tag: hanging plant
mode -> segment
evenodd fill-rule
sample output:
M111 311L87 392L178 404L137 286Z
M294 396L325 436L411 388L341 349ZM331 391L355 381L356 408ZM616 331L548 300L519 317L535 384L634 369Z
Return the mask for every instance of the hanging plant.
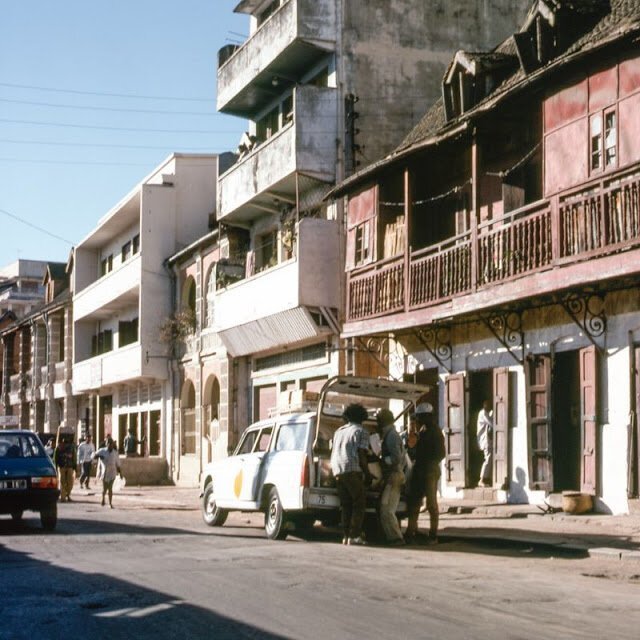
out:
M194 333L196 328L195 315L192 310L178 312L166 318L159 328L159 335L160 339L163 343L172 344L183 340Z

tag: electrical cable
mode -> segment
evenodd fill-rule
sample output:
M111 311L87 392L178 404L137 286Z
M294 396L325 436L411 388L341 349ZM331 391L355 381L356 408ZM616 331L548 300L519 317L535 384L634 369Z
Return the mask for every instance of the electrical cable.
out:
M3 209L0 209L0 213L2 213L11 218L17 221L43 233L58 240L62 241L72 246L74 243L51 232L7 211Z

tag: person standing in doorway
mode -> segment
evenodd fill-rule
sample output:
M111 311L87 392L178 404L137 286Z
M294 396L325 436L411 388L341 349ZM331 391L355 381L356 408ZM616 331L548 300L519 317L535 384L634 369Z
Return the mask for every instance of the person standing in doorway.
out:
M362 424L368 416L366 408L360 404L353 403L347 406L343 414L346 424L339 428L334 434L331 453L331 468L336 480L339 498L342 512L343 544L356 545L366 544L362 534L366 503L366 486L371 484L372 478L368 468L369 434Z
M113 491L113 484L117 474L122 478L118 452L115 446L115 442L110 438L108 438L106 447L99 448L93 456L101 459L104 465L102 498L101 505L105 507L105 498L108 493L109 506L113 509L112 499Z
M84 441L78 446L78 462L81 468L80 483L81 488L85 485L85 489L89 489L89 485L93 456L95 452L95 445L93 444L91 435L87 434Z
M483 486L487 487L492 486L491 478L492 474L493 431L493 420L491 404L488 400L484 400L482 407L478 414L477 423L477 440L478 446L483 454L483 462L480 474L480 480Z
M383 488L380 500L379 518L382 530L389 545L400 546L405 544L396 514L396 510L400 499L401 489L405 482L404 468L406 460L402 439L395 427L393 413L387 409L380 409L376 416L377 428L381 441L381 451L380 458L383 475Z
M415 412L416 421L419 426L418 441L416 445L415 460L411 476L408 499L409 518L405 538L406 542L412 542L415 538L418 528L418 519L422 501L425 496L430 519L429 540L431 544L437 543L437 536L439 520L439 509L437 499L438 482L441 475L440 463L446 455L444 439L442 431L435 422L433 406L429 403L424 402L417 405Z

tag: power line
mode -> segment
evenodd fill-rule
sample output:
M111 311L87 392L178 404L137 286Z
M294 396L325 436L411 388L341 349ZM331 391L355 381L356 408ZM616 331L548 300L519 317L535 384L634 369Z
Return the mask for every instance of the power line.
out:
M80 110L89 110L119 112L140 113L147 113L172 115L208 116L207 117L218 115L214 112L198 112L178 111L139 109L92 106L84 106L43 102L27 101L4 98L0 98L0 101L10 103L37 106L44 106L58 108L64 108Z
M103 96L136 99L165 100L185 101L194 102L205 102L209 103L213 102L214 98L179 97L177 96L156 96L139 94L116 93L56 88L0 82L1 86L50 92L63 93L82 95Z
M0 122L19 124L24 124L42 126L49 126L99 130L154 133L196 134L235 134L239 132L235 131L211 130L189 130L167 129L157 129L133 127L116 127L96 125L85 125L69 123L48 122L25 120L19 120L0 118Z
M74 243L51 232L30 222L3 209L0 209L0 213L2 213L11 218L45 234L49 236L73 246Z
M0 142L12 144L29 144L55 146L97 147L108 148L121 148L132 149L155 150L169 150L171 147L167 145L162 146L132 145L109 143L92 143L70 142L48 141L18 140L12 139L0 139ZM181 149L186 152L192 151L214 153L209 147L192 147Z
M39 164L62 165L84 165L113 166L149 167L148 163L109 162L93 161L73 161L53 160L31 159L7 157L0 157L0 162L9 162L20 163Z

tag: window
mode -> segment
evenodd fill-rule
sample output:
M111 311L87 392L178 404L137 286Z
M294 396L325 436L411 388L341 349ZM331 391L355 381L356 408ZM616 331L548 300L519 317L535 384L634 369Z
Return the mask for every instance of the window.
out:
M133 237L132 242L132 252L134 255L138 253L140 249L140 236L141 235L137 234Z
M121 252L121 256L122 262L125 262L132 254L132 245L131 241L127 241L122 247Z
M603 112L591 115L590 120L590 161L591 171L597 171L617 166L617 115L615 109L611 109Z
M258 440L257 445L255 449L256 452L265 452L269 448L273 427L268 427L261 430Z
M100 270L100 274L102 277L113 270L113 255L111 254L101 260Z
M293 108L293 95L290 95L283 101L282 106L282 125L283 127L292 122L294 117Z
M371 231L370 226L373 222L367 221L355 227L355 266L368 262L371 257L371 252L370 241Z
M261 271L267 269L276 265L278 261L277 256L277 230L273 230L265 234L257 236L256 241L255 253L256 259L256 270Z
M239 455L251 453L256 440L258 433L257 429L249 432L245 433L240 443L236 452L236 455Z
M274 451L305 451L307 445L308 423L295 423L291 424L283 424L279 429Z
M213 266L209 271L207 282L206 307L206 326L210 328L214 326L215 312L215 303L216 281L216 272Z
M136 342L138 339L138 317L130 321L123 321L119 322L118 333L118 342L120 347Z
M259 142L263 142L273 136L279 130L279 106L273 109L256 123L256 135Z
M112 330L105 330L100 332L92 337L92 356L96 356L111 351L113 348L113 334Z
M261 25L272 15L277 11L280 5L280 0L273 0L257 17L257 26Z

